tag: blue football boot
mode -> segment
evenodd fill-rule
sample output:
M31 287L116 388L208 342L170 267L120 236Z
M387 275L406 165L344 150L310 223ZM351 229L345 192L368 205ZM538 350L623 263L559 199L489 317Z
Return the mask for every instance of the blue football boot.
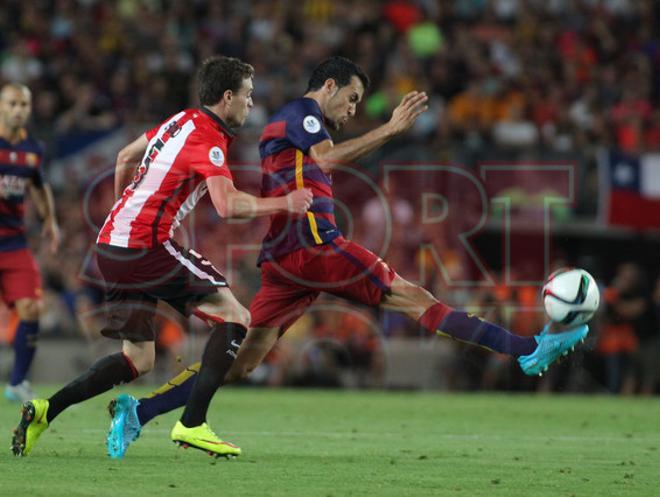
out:
M553 333L549 332L550 324L547 324L538 336L534 337L538 344L538 346L532 354L518 357L518 362L524 373L531 376L536 375L541 376L547 370L550 365L563 355L568 355L569 351L573 351L577 343L584 341L589 331L589 327L585 324L566 331Z
M121 394L117 398L112 400L108 406L108 410L112 418L110 429L107 438L107 443L108 455L112 458L118 459L123 457L129 445L140 436L141 428L136 409L140 402L134 397L126 394Z

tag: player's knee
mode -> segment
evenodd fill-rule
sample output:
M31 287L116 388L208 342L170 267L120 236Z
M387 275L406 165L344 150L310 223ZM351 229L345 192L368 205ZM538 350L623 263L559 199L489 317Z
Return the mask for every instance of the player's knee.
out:
M410 302L410 303L422 306L432 305L438 300L425 288L406 281L404 281L394 289L399 297Z
M39 319L39 301L35 299L21 299L15 303L16 310L20 320L31 321L35 321Z
M148 373L154 368L155 360L155 351L145 350L133 351L127 352L125 349L124 353L127 358L131 361L132 365L140 376Z
M416 286L417 294L416 296L420 301L425 303L431 305L437 302L437 299L426 289L420 286Z
M220 307L206 307L204 311L210 319L220 322L237 323L242 325L248 328L250 323L250 314L247 309L239 304L227 310Z
M431 305L437 302L434 296L427 290L421 286L412 284L410 284L405 288L404 292L406 296L411 302L424 307Z
M238 311L239 317L239 321L235 321L241 324L247 328L249 328L251 320L251 316L249 310L244 307L241 306L240 310Z
M250 323L250 315L249 310L244 307L240 305L233 307L228 314L226 321L240 324L248 328Z
M133 363L140 376L144 375L153 370L155 362L155 358L151 356L143 356L136 360L133 360Z

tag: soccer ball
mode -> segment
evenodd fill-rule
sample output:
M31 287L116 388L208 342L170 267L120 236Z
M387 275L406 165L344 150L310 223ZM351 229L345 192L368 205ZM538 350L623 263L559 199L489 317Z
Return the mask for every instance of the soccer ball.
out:
M552 273L544 284L542 293L544 306L547 314L552 321L565 325L579 325L589 321L599 307L600 296L596 281L586 270L574 268L563 268Z

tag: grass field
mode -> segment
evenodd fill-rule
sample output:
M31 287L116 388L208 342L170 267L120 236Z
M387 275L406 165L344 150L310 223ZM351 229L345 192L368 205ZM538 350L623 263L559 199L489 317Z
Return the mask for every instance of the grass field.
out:
M42 437L34 452L26 458L14 458L8 449L10 432L18 418L17 407L2 400L0 420L6 448L0 457L0 495L33 497L86 496L104 497L191 496L289 496L293 497L394 496L541 496L660 496L660 399L552 396L460 395L422 393L344 392L234 389L223 392L211 408L210 422L220 435L242 446L244 455L233 461L215 460L201 452L177 448L167 437L177 414L165 415L146 427L140 440L130 448L125 459L117 461L106 458L104 439L109 420L104 408L111 395L106 395L65 412Z

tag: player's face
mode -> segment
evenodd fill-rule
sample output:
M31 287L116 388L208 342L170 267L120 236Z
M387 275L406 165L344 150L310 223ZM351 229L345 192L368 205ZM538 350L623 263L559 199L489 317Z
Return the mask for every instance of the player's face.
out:
M253 82L251 77L244 79L241 87L238 92L234 93L231 102L230 109L228 115L228 124L233 127L239 127L244 124L253 106L252 96L253 88Z
M349 84L345 86L338 88L328 101L324 114L325 119L328 125L336 130L341 129L349 119L355 116L357 106L362 99L364 92L364 88L361 81L357 76L353 76Z
M31 113L31 95L28 89L22 88L10 87L5 88L0 94L0 112L3 122L8 128L13 129L21 128L26 125Z

